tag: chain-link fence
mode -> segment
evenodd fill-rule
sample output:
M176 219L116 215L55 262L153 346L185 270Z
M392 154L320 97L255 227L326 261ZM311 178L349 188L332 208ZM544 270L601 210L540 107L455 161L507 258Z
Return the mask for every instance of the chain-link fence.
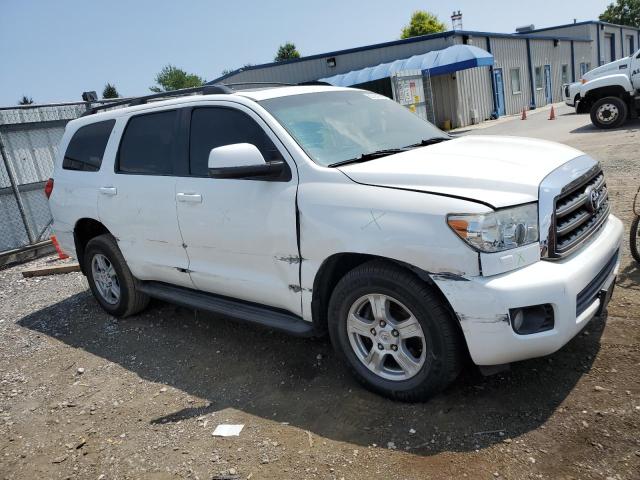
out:
M2 258L21 250L30 248L49 240L52 219L44 192L44 185L52 173L58 145L62 137L67 122L80 116L88 107L85 103L0 108L0 264L4 263Z

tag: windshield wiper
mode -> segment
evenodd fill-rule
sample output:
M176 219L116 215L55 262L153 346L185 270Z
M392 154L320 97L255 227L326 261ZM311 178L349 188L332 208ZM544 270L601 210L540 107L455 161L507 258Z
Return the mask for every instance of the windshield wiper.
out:
M435 137L428 139L424 139L417 143L404 147L405 149L408 148L414 148L431 145L439 143L450 140L452 139L448 137Z
M359 163L390 155L407 151L410 147L405 147L401 148L395 148L383 149L372 152L362 154L358 157L337 162L328 165L328 167L336 167L345 165L350 164Z

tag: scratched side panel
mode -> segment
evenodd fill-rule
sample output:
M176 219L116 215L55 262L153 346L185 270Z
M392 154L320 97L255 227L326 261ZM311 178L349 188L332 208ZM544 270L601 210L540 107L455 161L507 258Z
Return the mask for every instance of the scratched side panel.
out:
M347 252L371 254L401 261L420 268L428 272L469 276L479 275L478 254L466 246L446 225L446 214L458 212L485 212L487 207L471 202L436 195L356 184L335 170L322 172L303 172L319 181L300 182L299 191L300 222L301 232L303 314L305 319L311 319L310 307L314 277L322 263L333 254Z

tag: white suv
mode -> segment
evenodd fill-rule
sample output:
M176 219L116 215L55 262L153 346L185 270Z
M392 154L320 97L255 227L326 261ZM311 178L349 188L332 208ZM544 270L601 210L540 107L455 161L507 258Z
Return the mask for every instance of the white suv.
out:
M407 401L424 400L453 381L461 369L467 352L478 366L493 366L549 354L560 348L607 306L617 273L623 225L610 212L605 180L598 162L573 148L544 141L509 137L469 136L454 139L385 97L366 91L315 85L232 90L224 86L207 86L197 94L152 103L147 97L136 100L136 105L87 115L68 124L48 189L56 234L63 248L78 259L98 302L110 315L125 316L140 312L152 297L304 336L329 334L335 349L362 383L381 394Z

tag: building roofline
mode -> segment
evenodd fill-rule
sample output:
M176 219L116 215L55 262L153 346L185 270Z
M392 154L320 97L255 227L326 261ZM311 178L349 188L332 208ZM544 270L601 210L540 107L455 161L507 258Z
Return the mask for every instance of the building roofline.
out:
M276 66L296 63L358 52L414 43L441 38L446 38L454 36L476 36L498 38L509 38L524 39L529 38L537 40L553 40L587 42L591 42L591 39L580 37L552 36L530 35L528 33L503 33L460 30L450 30L448 31L402 39L346 49L311 55L294 59L277 62L272 62L244 67L239 68L206 83L211 84L223 82L226 79L244 71L248 71Z
M521 33L526 34L534 32L539 32L551 30L561 28L565 28L573 26L590 25L605 25L614 27L619 28L624 28L633 30L640 31L640 27L636 27L632 26L615 24L598 20L591 20L587 21L583 21L579 22L560 25L548 27L540 28ZM516 33L518 35L522 35L517 33Z

